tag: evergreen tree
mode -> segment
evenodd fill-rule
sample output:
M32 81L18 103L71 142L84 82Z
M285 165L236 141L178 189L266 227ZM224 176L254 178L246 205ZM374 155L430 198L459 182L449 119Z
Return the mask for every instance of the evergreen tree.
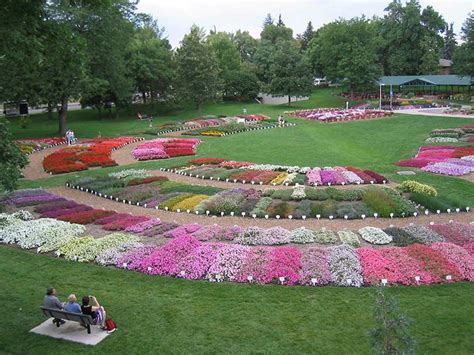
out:
M285 25L283 21L282 20L281 14L279 14L279 16L277 24L278 27L285 27Z
M409 333L409 327L412 321L400 312L399 308L394 298L386 295L384 291L383 287L377 287L375 296L374 317L378 326L371 331L371 339L373 348L376 354L384 355L403 354L405 355L414 353L414 342Z
M180 47L176 52L176 62L177 66L176 73L176 83L178 91L183 101L189 101L195 104L201 113L202 105L205 101L215 99L220 88L218 74L219 76L219 69L217 60L213 52L209 46L205 41L205 35L204 30L194 25L191 29L189 34L185 35Z
M262 28L263 27L264 28L270 25L273 25L274 24L274 20L271 15L272 14L268 13L265 18L263 24Z
M300 41L302 50L305 51L309 48L309 44L314 35L314 29L310 20L307 25L306 30L300 35L298 35L298 40Z
M448 27L447 25L445 31L444 44L443 57L446 59L452 59L457 45L456 37L453 28L454 23L451 23Z

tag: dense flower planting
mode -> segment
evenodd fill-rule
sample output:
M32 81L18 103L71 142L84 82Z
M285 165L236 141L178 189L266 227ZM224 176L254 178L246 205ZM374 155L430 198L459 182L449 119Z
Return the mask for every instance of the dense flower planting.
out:
M427 147L421 147L416 155L413 159L401 160L396 165L402 166L415 167L420 168L425 171L443 175L459 176L463 175L467 175L474 171L474 162L462 159L464 157L469 156L474 154L474 147L470 146L465 147L443 146L431 146Z
M50 137L48 138L28 139L20 140L16 140L15 143L19 146L21 151L25 154L28 155L32 153L48 148L55 146L61 145L67 143L63 137Z
M363 120L368 119L381 118L389 116L392 114L390 111L376 110L356 109L346 109L324 108L317 109L313 109L294 111L285 112L287 115L299 118L303 118L308 120L312 120L320 122L333 122L353 120Z
M177 169L167 170L183 175L193 176L197 178L203 178L236 182L257 184L286 185L308 185L312 186L323 185L369 184L384 184L388 182L387 178L375 172L351 167L316 167L312 168L308 167L291 166L267 164L258 164L247 162L230 161L220 158L202 158L189 161L189 165Z
M83 144L64 148L49 155L43 159L43 167L45 171L54 174L66 173L75 171L86 170L90 167L107 167L117 165L115 161L111 159L111 152L126 145L137 141L141 139L136 137L120 137L116 138L92 139Z
M153 140L147 141L135 147L132 153L134 158L141 161L146 160L165 159L178 156L191 155L195 155L197 146L201 141L198 139L166 138L160 138Z

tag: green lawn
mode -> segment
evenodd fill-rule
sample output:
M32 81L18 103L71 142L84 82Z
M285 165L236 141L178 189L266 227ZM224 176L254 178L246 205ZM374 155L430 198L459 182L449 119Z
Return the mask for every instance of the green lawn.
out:
M0 277L2 284L0 299L4 310L0 327L0 354L92 353L221 353L226 352L249 353L368 353L370 349L368 332L374 325L372 314L373 294L370 288L355 289L326 287L322 288L242 285L225 283L221 284L156 277L93 265L70 262L7 247L0 247ZM473 353L474 341L472 337L474 305L472 299L474 288L473 283L459 283L450 285L436 285L425 287L390 287L387 292L396 296L404 313L415 320L411 332L417 343L417 353L444 354L450 353L463 354ZM119 329L102 343L93 348L28 333L30 329L44 320L39 310L45 288L52 285L57 288L60 299L65 299L69 293L84 294L95 294L116 321Z

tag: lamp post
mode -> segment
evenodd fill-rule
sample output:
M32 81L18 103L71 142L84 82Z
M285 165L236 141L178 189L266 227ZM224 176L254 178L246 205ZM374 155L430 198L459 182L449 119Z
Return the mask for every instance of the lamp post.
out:
M382 86L386 85L382 83L380 83L379 88L379 110L382 110Z

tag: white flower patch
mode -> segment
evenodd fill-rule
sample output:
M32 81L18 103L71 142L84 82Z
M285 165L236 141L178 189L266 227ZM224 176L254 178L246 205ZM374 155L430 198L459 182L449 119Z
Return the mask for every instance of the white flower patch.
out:
M291 198L295 200L301 200L305 198L306 198L305 187L304 185L298 185L300 186L295 186L291 195Z
M292 243L296 243L301 244L311 243L315 242L315 236L312 230L301 227L290 232L290 238Z
M359 229L359 233L363 239L369 243L374 244L380 245L387 244L391 242L392 242L392 237L384 232L382 229L374 227L366 227Z
M107 175L110 177L119 179L130 178L143 178L151 176L146 170L142 169L129 169L125 170L122 170L118 172L110 173Z
M297 175L297 173L289 173L285 179L284 178L283 184L287 183L290 184L291 184L296 177Z
M109 265L115 265L120 257L125 253L133 249L140 248L144 246L141 242L133 241L131 242L124 242L113 248L108 249L99 254L96 258L95 261L99 264L104 266Z
M54 241L62 238L66 235L78 236L85 232L85 226L56 220L54 219L45 218L31 221L19 221L10 225L0 230L0 239L5 243L11 244L16 243L22 248L28 249L38 247L48 242Z
M467 156L461 157L461 159L467 161L474 162L474 155L471 155Z
M338 231L338 235L342 243L345 244L355 247L361 246L360 245L360 241L357 235L357 234L350 230L340 230L342 231Z

